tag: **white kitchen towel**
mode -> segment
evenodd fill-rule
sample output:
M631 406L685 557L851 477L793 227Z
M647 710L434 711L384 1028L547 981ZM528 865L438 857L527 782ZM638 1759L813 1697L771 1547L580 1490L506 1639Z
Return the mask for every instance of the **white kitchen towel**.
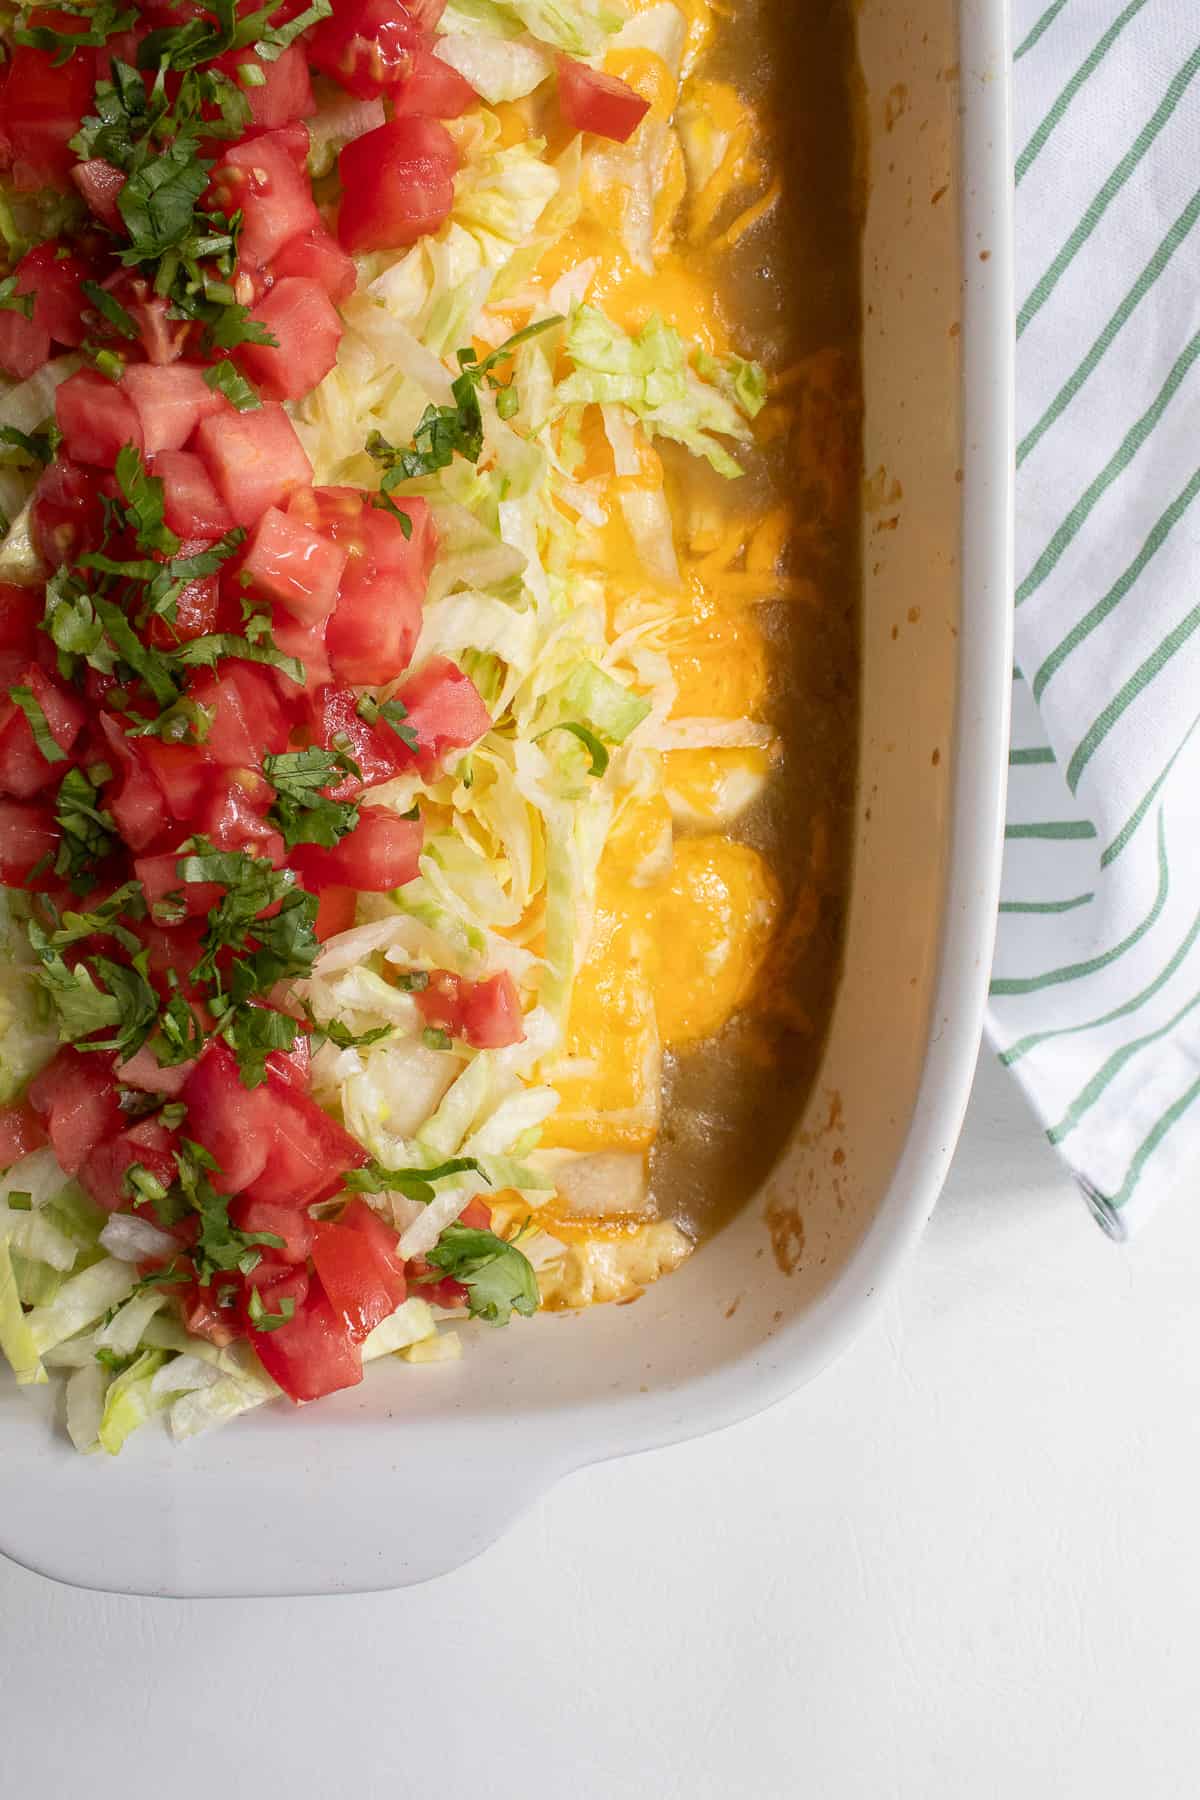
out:
M1200 365L1200 0L1014 0L1017 324L1017 569L1013 739L1003 895L988 1031L1107 1230L1124 1237L1166 1193L1200 1186Z

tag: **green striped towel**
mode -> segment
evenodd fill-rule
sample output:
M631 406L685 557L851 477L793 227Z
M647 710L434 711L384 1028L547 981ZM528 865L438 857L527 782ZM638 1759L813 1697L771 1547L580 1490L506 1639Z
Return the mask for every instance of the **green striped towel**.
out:
M1013 747L1001 917L988 1030L1107 1230L1123 1237L1169 1189L1200 1183L1200 646L1200 135L1200 2L1187 0L1014 0L1017 320L1017 567Z

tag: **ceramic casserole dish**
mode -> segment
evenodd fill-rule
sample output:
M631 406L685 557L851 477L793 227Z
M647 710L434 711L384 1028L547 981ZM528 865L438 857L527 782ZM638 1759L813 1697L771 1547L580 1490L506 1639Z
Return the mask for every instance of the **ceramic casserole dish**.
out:
M464 1358L416 1380L402 1367L296 1415L273 1407L180 1447L149 1431L120 1460L76 1457L55 1425L53 1397L0 1386L0 1549L27 1567L85 1587L164 1596L277 1595L381 1589L426 1579L475 1555L537 1494L572 1468L718 1429L774 1402L817 1374L875 1310L932 1210L961 1124L979 1040L998 884L1010 685L1011 325L1007 10L1000 0L859 0L855 13L862 86L864 375L862 701L853 875L842 979L820 1073L773 1175L676 1275L649 1288L637 1305L542 1317L478 1343L472 1326Z

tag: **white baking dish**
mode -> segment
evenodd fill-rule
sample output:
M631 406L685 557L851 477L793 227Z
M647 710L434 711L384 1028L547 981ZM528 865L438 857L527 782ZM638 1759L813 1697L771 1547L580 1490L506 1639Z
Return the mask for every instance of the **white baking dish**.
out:
M1011 323L1007 7L997 0L861 0L858 19L868 121L870 196L864 265L867 511L864 517L864 692L859 813L846 968L821 1077L783 1165L731 1226L635 1306L540 1319L470 1341L464 1361L425 1371L377 1369L363 1387L299 1414L275 1406L180 1448L147 1431L116 1461L77 1458L53 1422L53 1397L0 1387L0 1548L27 1566L86 1587L174 1595L287 1594L382 1588L430 1577L478 1552L538 1492L571 1467L715 1429L767 1405L809 1378L848 1343L893 1277L932 1209L960 1127L979 1036L998 883L1010 676Z

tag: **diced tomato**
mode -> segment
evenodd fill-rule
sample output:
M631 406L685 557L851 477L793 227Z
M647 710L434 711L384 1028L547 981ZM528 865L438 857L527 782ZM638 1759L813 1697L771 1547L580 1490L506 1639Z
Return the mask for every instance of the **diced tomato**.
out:
M403 1262L398 1253L398 1234L377 1217L360 1196L351 1201L339 1221L319 1221L314 1230L312 1246L313 1263L333 1310L342 1318L353 1341L360 1344L378 1324L390 1316L405 1299L407 1288Z
M123 223L118 205L118 198L126 180L125 173L101 158L93 158L74 164L70 171L71 177L93 216L112 229L120 229Z
M60 385L55 396L56 419L63 436L65 454L74 461L113 469L119 451L128 444L144 450L143 427L131 394L125 391L124 382L114 383L95 370L84 368Z
M410 75L393 95L393 116L422 116L441 120L458 117L478 101L479 96L462 74L428 49L422 47L414 51Z
M133 404L141 429L141 445L147 455L178 450L189 440L201 420L225 409L225 401L205 382L201 369L189 363L175 362L164 366L156 366L150 363L132 364L127 368L120 384L120 392Z
M358 697L350 688L327 685L315 692L310 707L310 727L313 740L323 748L332 749L344 742L350 745L349 753L361 772L361 779L348 774L328 790L330 797L340 800L352 799L363 790L385 782L412 765L412 755L395 731L385 724L370 726L357 714Z
M18 46L11 49L0 93L0 141L4 145L10 183L19 192L34 192L49 185L63 186L76 159L68 145L92 105L95 79L95 58L89 50L79 51L57 69L50 54L34 47ZM33 15L34 22L52 22L57 29L68 32L86 27L82 17L48 12Z
M167 924L177 923L181 917L202 918L220 901L223 891L218 883L186 882L179 873L180 852L172 852L135 858L133 865L134 875L141 888L152 919Z
M254 769L266 752L277 753L287 747L289 723L275 687L268 673L257 665L230 658L222 662L219 672L199 672L189 681L189 698L212 711L212 721L203 745L206 752L215 761L228 767Z
M42 557L53 567L75 559L86 550L97 547L103 535L103 517L98 488L93 474L60 455L42 473L34 490L31 514L32 535Z
M339 886L325 886L320 891L314 932L322 944L329 938L353 927L356 918L357 894L353 888Z
M41 1119L28 1102L23 1100L0 1107L0 1168L5 1169L48 1142Z
M451 210L458 155L453 139L439 122L424 118L396 118L346 145L338 158L343 193L338 222L338 239L351 254L407 246L439 228Z
M82 315L89 304L80 284L91 274L88 265L58 240L48 240L30 249L17 265L17 292L35 294L34 322L46 330L54 342L69 347L78 347L88 334Z
M102 714L100 724L120 779L115 791L107 785L104 792L104 804L111 813L123 839L135 851L145 850L166 827L168 822L167 808L162 790L111 714Z
M167 743L150 735L138 740L136 754L150 770L162 792L172 817L179 821L188 821L194 817L216 774L212 759L201 750L191 745Z
M490 729L491 720L475 685L456 665L443 656L433 656L403 684L397 696L408 711L407 725L415 732L419 745L417 760L423 772L429 772L441 759L454 751L468 748Z
M562 53L557 56L558 95L561 112L572 130L594 133L621 143L627 142L650 109L650 102L642 97L625 81L592 68Z
M361 1353L321 1289L313 1285L291 1320L267 1332L250 1327L248 1336L266 1372L295 1403L309 1401L357 1384L362 1378ZM264 1309L277 1314L283 1310L279 1302L288 1293L285 1284L281 1283L260 1290Z
M372 99L392 90L409 76L415 51L421 46L421 36L408 8L397 0L335 0L333 15L319 22L308 37L307 53L312 65L359 99Z
M459 1223L472 1229L487 1230L491 1227L492 1215L491 1209L480 1195L472 1198L459 1216Z
M154 615L147 626L146 639L153 648L168 650L213 631L218 627L221 609L219 583L215 577L197 579L187 584L176 597L174 618L169 620L164 615Z
M480 982L473 982L447 971L434 971L426 988L414 996L422 1015L429 1025L439 1028L479 1049L501 1048L523 1041L525 1034L518 993L511 976L504 972Z
M431 34L441 18L445 8L446 0L406 0L407 8L415 23L425 34Z
M311 1040L306 1032L298 1031L290 1050L273 1051L266 1059L266 1066L271 1073L301 1093L307 1093L311 1084Z
M25 380L37 371L49 358L51 346L49 333L35 318L28 318L19 310L6 309L0 312L0 368L18 380Z
M179 360L194 329L189 320L169 317L170 305L164 297L154 294L145 277L124 269L120 269L102 284L127 311L137 326L142 347L148 361L159 367Z
M317 622L329 615L336 601L339 583L347 560L347 551L290 515L271 507L259 518L240 571L252 590L281 605L307 624Z
M306 487L296 492L288 502L287 511L315 530L319 530L346 547L351 556L367 556L367 518L371 497L362 489L346 486Z
M164 482L164 521L177 535L215 540L231 530L234 524L233 516L218 492L202 459L194 453L181 450L168 450L157 453L148 465L150 472Z
M204 921L192 920L173 927L165 927L147 919L136 923L135 930L147 953L147 968L151 983L164 997L175 984L190 997L195 997L196 991L193 975L201 956Z
M308 126L298 120L275 127L251 125L242 136L242 143L253 141L269 134L275 142L285 149L300 172L306 173L311 144Z
M182 1303L183 1324L189 1333L203 1338L220 1348L227 1347L240 1335L240 1323L233 1305L223 1306L224 1294L219 1291L221 1284L219 1280L207 1285L193 1283ZM228 1282L230 1288L236 1287L237 1282Z
M118 1092L109 1057L96 1053L82 1053L66 1047L32 1082L27 1095L34 1111L42 1117L57 1161L66 1174L75 1175L98 1144L120 1130L124 1121L118 1102Z
M358 685L383 685L407 669L421 630L423 600L437 546L430 510L422 499L405 499L403 508L410 521L411 533L407 539L399 521L385 510L367 506L360 524L367 554L351 558L346 569L337 606L330 621L326 641L334 677Z
M35 590L0 582L0 692L20 682L24 668L42 654L47 644L47 636L38 629L44 609Z
M286 655L297 658L304 672L304 687L309 693L318 690L331 679L331 670L325 644L326 620L306 624L287 611L278 611L273 617L273 634L277 648ZM278 677L286 701L296 694L296 689L289 676L280 671Z
M247 1233L270 1233L283 1239L283 1246L270 1246L271 1257L286 1265L305 1264L312 1248L314 1231L312 1218L302 1209L291 1205L248 1200L240 1196L230 1203L230 1218L237 1229Z
M317 386L334 365L343 329L338 313L322 286L313 280L294 275L278 281L252 311L251 317L266 328L276 342L273 346L248 342L237 348L236 359L265 397L277 400L299 399Z
M234 1055L223 1043L213 1042L208 1045L185 1084L182 1095L187 1108L187 1135L208 1151L218 1165L209 1176L219 1192L235 1193L247 1187L262 1171L272 1147L264 1124L270 1083L250 1090L242 1084Z
M173 1151L178 1137L150 1118L104 1141L90 1152L78 1172L82 1184L96 1203L109 1212L133 1210L134 1194L127 1182L130 1171L139 1164L166 1189L178 1175ZM143 1217L153 1217L149 1206L137 1209Z
M364 808L355 829L330 849L304 844L292 850L290 860L305 887L318 894L326 885L349 886L363 892L384 892L404 885L417 876L424 831L420 820L410 820L382 808Z
M275 792L264 778L250 769L233 768L220 771L196 812L195 821L197 829L223 851L240 851L264 857L278 868L284 860L283 836L268 822L266 815Z
M276 282L291 277L303 277L317 282L335 304L348 297L355 289L357 277L356 265L331 234L321 226L295 236L280 251L271 263L271 273Z
M239 142L225 152L213 169L208 201L228 216L241 209L244 218L239 244L243 257L267 265L284 245L299 233L316 227L320 221L307 174L298 169L282 132L270 132Z
M263 61L250 50L230 52L217 59L215 66L231 77L244 93L255 125L271 128L310 116L315 108L305 51L298 45L291 45L273 61ZM236 73L237 67L253 65L266 77L263 85L243 87Z
M231 408L203 420L196 433L196 446L237 524L252 526L269 506L282 506L297 489L310 486L313 471L289 417L280 405L269 402L256 410L239 414Z
M277 1078L269 1077L267 1083L254 1091L261 1096L261 1127L268 1140L268 1152L263 1169L252 1181L241 1184L250 1199L302 1206L335 1193L347 1169L361 1166L367 1159L363 1148L314 1101Z
M44 866L46 858L53 858L58 849L60 834L53 812L48 808L0 798L0 886L22 886L28 881L34 869Z
M20 799L30 799L62 774L86 718L86 711L74 692L60 685L35 664L22 670L19 685L29 688L53 739L62 753L60 760L49 761L37 745L31 724L15 700L5 697L0 703L0 791Z
M147 1044L127 1060L116 1064L114 1073L121 1086L134 1088L139 1091L175 1098L179 1096L194 1066L194 1062L165 1065L159 1063L153 1051Z

